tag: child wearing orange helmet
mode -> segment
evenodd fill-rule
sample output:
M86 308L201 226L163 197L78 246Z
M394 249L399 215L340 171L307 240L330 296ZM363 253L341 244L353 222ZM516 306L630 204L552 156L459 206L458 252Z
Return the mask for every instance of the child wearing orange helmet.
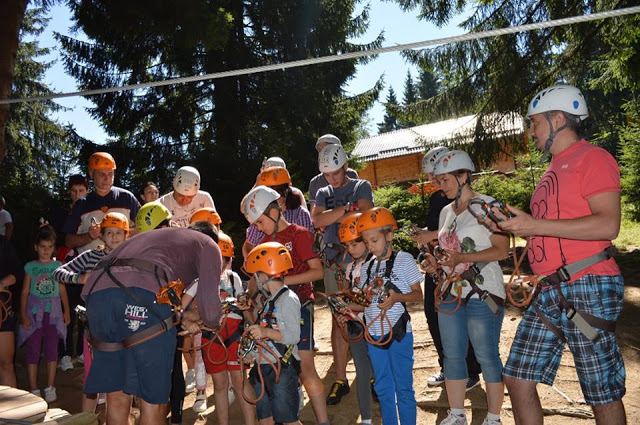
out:
M239 339L244 329L243 313L231 304L219 332L224 344L210 332L206 331L202 333L202 341L198 340L198 334L195 338L195 345L204 347L200 353L196 353L196 360L195 364L197 392L193 410L199 413L207 410L206 393L206 375L203 381L199 375L199 364L202 360L206 373L211 374L214 386L214 401L219 424L229 424L229 406L236 398L232 388L239 390L243 388L250 389L241 371L237 353ZM218 232L218 244L222 257L222 270L220 282L220 298L222 302L233 303L237 297L245 292L239 275L230 269L234 254L234 245L232 239L223 232ZM242 397L238 397L244 417L244 424L251 425L255 423L255 407L251 405ZM183 305L188 304L197 290L197 282L189 288L183 299ZM232 383L230 386L229 375Z
M259 289L269 294L264 306L258 314L257 323L249 327L249 332L254 339L265 342L279 355L282 367L278 381L273 370L263 358L255 365L250 374L256 394L266 393L256 404L259 423L281 423L285 425L300 425L298 414L299 395L298 390L299 357L297 345L300 339L300 302L296 294L284 284L284 277L294 266L289 250L283 245L277 242L266 242L255 247L247 256L245 263L245 269L254 275L255 281ZM261 369L263 380L258 379L258 368ZM266 353L272 362L276 360Z
M86 251L58 268L54 271L53 275L56 280L67 285L84 285L95 266L100 260L110 252L115 249L127 239L129 235L129 221L125 215L117 212L109 212L104 217L100 225L100 238L104 244L95 249ZM91 365L91 352L86 337L83 336L83 350L82 357L84 365L84 378L83 382L86 381ZM88 396L83 393L82 398L82 411L94 412L98 402L104 403L104 397L98 398L94 396ZM79 316L79 330L84 328L84 324ZM84 308L84 302L80 304Z
M416 265L415 259L408 253L394 250L392 245L393 233L398 227L394 217L387 208L376 207L362 213L357 222L357 229L374 258L363 266L360 276L360 285L364 290L376 287L376 282L384 284L380 289L374 289L375 293L369 306L363 308L368 330L368 351L375 378L374 388L379 400L383 423L393 423L416 424L416 402L413 384L413 336L409 314L406 308L406 303L416 303L422 301L421 283L423 278ZM385 313L388 320L381 320Z

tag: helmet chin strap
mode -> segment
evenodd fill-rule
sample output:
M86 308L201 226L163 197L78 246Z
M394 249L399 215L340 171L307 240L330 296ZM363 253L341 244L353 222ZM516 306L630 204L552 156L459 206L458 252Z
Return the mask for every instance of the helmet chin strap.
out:
M278 215L276 220L275 220L269 215L266 216L273 221L275 226L274 225L274 229L270 236L271 236L272 241L275 241L276 239L276 235L278 232L278 224L282 214L280 208L278 207L277 209Z
M381 257L384 258L388 255L389 251L389 248L391 243L390 241L386 241L384 249L382 253ZM386 235L385 236L386 238Z
M545 143L544 151L539 163L542 163L546 161L546 159L550 153L550 149L553 143L555 136L562 130L567 127L567 123L561 126L557 129L554 129L548 111L543 114L546 119L549 125L549 129L550 129L548 138Z
M270 277L266 280L264 282L260 280L256 273L255 277L256 285L259 291L264 295L268 297L269 295L268 291L266 290L265 289L265 285L266 285L270 282L276 279L277 278L271 277Z
M458 207L458 202L462 194L462 189L464 186L465 185L469 183L469 179L467 174L467 179L464 183L460 184L456 177L456 181L458 184L458 188L457 193L454 199L454 208L457 209Z

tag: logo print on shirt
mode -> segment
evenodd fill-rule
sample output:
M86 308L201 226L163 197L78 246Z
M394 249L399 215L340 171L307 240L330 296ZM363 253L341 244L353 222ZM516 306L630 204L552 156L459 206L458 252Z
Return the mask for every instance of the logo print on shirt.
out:
M146 307L134 305L127 304L125 311L125 321L127 322L128 328L134 332L138 330L141 325L145 325L148 318L148 311Z

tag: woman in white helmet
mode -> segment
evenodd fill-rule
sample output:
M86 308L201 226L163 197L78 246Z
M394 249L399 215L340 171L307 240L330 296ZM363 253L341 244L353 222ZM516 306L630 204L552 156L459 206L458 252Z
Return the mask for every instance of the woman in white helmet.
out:
M196 168L189 166L184 166L179 169L174 178L173 183L173 190L157 200L168 208L172 215L172 221L176 227L188 227L190 223L190 219L194 212L201 208L215 208L214 202L211 196L208 192L200 190L201 179L200 174Z
M480 198L486 201L493 201L489 196L476 194L470 186L471 174L476 168L466 152L453 150L440 157L434 168L434 175L446 197L455 201L442 209L439 221L438 242L448 255L438 261L431 257L426 271L435 272L435 267L440 268L447 274L469 272L475 264L481 271L477 275L453 284L450 293L444 296L448 299L454 297L460 290L463 302L456 311L456 303L439 305L439 310L445 310L448 314L438 312L438 322L444 350L444 364L445 384L450 408L449 415L440 423L446 425L467 425L464 406L466 384L469 377L466 360L468 341L470 340L481 367L486 386L488 413L482 425L499 425L503 396L502 367L499 351L499 342L504 310L505 291L503 286L501 269L497 261L507 258L509 250L509 239L505 234L493 233L480 223L467 209L471 198Z

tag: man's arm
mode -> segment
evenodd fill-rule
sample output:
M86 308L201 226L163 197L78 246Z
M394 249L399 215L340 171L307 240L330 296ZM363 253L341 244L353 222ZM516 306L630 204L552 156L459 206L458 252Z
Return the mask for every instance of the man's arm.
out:
M317 205L312 209L312 219L313 223L316 228L330 225L337 222L341 223L345 215L350 212L348 206L338 206L330 210L328 210L324 207ZM359 199L357 202L359 211L365 211L371 209L374 205L372 201L368 199Z
M512 233L518 236L545 236L581 240L612 240L616 238L619 232L621 217L620 192L605 192L587 198L592 214L580 218L552 220L534 218L525 212L510 206L508 207L516 216L497 225L501 230Z
M97 230L92 232L91 228L88 233L78 234L66 234L65 239L65 245L71 248L75 248L79 247L84 246L92 242L99 237L99 226L97 226ZM92 237L92 235L97 233L97 237Z

